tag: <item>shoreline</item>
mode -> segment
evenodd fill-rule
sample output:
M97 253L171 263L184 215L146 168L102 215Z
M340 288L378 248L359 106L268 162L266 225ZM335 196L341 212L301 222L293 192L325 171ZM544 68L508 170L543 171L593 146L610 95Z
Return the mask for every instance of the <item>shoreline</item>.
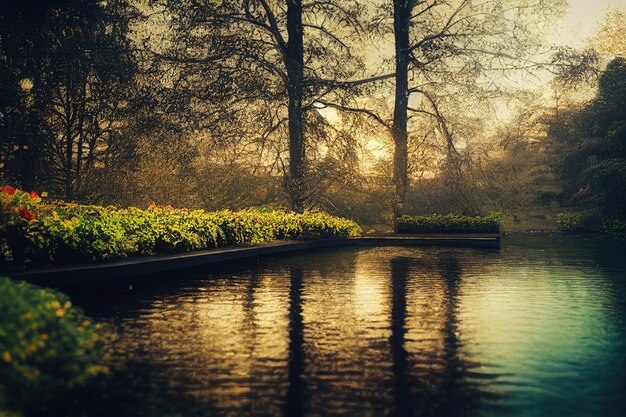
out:
M367 236L359 238L298 241L277 241L251 246L218 248L172 254L165 254L127 258L111 261L35 268L3 272L3 274L11 278L51 286L102 281L110 281L139 276L193 268L202 266L263 256L292 253L325 248L352 246L447 246L489 248L500 248L500 236L492 234L456 235L430 235Z

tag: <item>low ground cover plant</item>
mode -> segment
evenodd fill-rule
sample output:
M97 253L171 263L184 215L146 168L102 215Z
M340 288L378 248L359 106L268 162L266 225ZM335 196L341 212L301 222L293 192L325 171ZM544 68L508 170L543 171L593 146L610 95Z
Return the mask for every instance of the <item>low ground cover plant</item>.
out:
M561 231L575 233L595 233L608 234L620 236L626 236L626 219L605 217L593 212L570 212L568 213L559 213L557 217L557 225Z
M14 415L36 413L57 400L62 401L68 391L79 386L91 378L108 370L104 365L104 347L111 334L108 328L100 324L93 323L61 293L23 282L13 281L5 277L0 277L0 414Z
M0 192L0 259L4 268L26 265L49 265L117 259L125 257L179 252L235 245L251 245L274 240L285 239L347 238L361 235L361 229L355 222L320 212L294 213L270 209L249 209L235 212L228 210L212 212L151 206L147 209L107 207L58 202L46 203L37 194L25 192L11 187L1 187Z
M402 216L397 219L398 233L500 233L501 213L494 212L484 216L465 216L453 214L443 215L435 214L431 216Z

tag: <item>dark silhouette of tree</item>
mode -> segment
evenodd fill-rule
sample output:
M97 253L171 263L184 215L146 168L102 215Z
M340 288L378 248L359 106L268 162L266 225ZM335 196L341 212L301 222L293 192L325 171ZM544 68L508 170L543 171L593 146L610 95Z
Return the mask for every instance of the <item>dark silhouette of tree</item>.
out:
M319 125L327 122L315 114L329 102L338 101L341 94L379 78L356 79L362 69L361 63L350 51L350 46L346 39L359 28L363 7L357 1L267 0L225 1L218 4L204 0L195 0L190 7L174 1L166 2L164 12L173 15L178 27L173 47L159 54L163 59L185 65L189 69L193 68L193 76L207 81L207 85L221 76L221 92L226 92L227 112L236 113L226 125L237 138L248 137L255 144L254 148L260 158L271 148L280 168L284 172L292 208L296 211L303 211L314 187L307 175L309 162L307 152L314 144L312 139ZM288 169L285 168L281 136L287 138ZM254 126L246 132L246 117L254 122ZM223 125L210 128L224 129Z
M442 102L458 95L481 90L495 92L501 87L496 83L483 83L481 76L498 74L503 80L516 73L542 68L546 63L534 61L531 57L541 48L529 26L519 25L519 19L526 19L537 12L545 17L563 7L563 2L546 3L541 1L516 2L425 0L394 0L383 5L381 16L376 18L377 25L385 33L385 18L392 14L395 49L395 94L393 118L390 123L375 114L368 113L390 130L394 146L393 167L394 201L394 218L404 214L407 191L409 186L408 155L411 124L416 122L417 116L431 118L436 122L438 133L445 143L447 151L447 171L451 177L461 175L462 158L455 146L455 133L442 109ZM456 192L458 181L450 180L451 192Z
M3 82L12 85L11 107L3 109L3 119L22 120L19 126L10 121L3 137L6 153L4 157L15 162L17 167L11 174L27 187L48 183L50 190L70 200L80 194L84 181L92 172L108 168L114 169L116 160L121 155L128 155L128 144L116 136L124 128L121 121L131 105L135 68L128 38L128 18L134 9L124 0L115 0L100 3L86 0L43 2L33 1L5 2L0 16L1 60L9 65L10 71L3 71ZM31 177L37 171L38 178Z
M419 2L412 0L394 0L393 19L395 46L395 94L393 120L391 131L394 144L393 163L394 203L393 209L394 217L394 229L396 220L403 214L407 191L409 183L408 174L408 126L409 88L409 69L411 48L409 31L413 10Z
M562 110L550 123L549 136L551 140L552 159L563 187L564 203L582 209L599 211L603 214L613 216L626 216L626 58L616 58L610 62L600 76L598 82L598 91L596 97L580 110Z

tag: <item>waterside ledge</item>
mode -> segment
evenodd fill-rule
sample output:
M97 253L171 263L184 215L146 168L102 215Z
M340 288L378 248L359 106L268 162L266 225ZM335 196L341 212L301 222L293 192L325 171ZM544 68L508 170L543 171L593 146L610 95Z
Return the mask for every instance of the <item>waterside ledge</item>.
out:
M246 247L232 247L212 249L175 254L168 254L129 258L114 261L65 266L35 268L5 273L8 277L52 286L79 283L114 280L191 268L207 265L262 256L292 253L322 248L339 247L356 245L361 246L446 246L500 248L500 235L475 234L475 235L402 235L368 236L362 238L297 241L279 241Z

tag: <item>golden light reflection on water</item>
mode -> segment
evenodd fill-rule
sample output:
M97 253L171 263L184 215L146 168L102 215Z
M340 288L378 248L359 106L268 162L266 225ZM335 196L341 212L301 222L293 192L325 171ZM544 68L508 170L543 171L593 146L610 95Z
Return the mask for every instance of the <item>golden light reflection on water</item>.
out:
M352 304L354 307L354 315L362 320L369 320L373 317L379 317L388 313L388 277L389 271L384 263L379 264L380 268L376 270L372 268L371 261L367 262L362 255L357 258L355 269L355 276L352 295Z
M330 405L339 413L348 413L365 404L382 413L385 397L384 381L390 377L389 362L386 358L388 348L387 341L390 335L386 284L389 276L383 272L377 275L370 272L371 262L354 252L341 254L338 262L334 262L332 255L329 261L331 268L322 266L311 270L305 276L303 315L305 342L305 351L307 356L306 375L307 388L315 391L317 395L308 397L307 406L312 409L322 410Z
M619 403L620 374L611 363L624 359L623 304L616 304L625 289L588 254L517 248L500 252L446 248L378 248L323 251L291 258L280 258L235 268L237 273L219 272L185 284L146 289L135 294L136 300L114 314L122 333L113 353L116 366L133 382L136 404L153 403L153 408L132 409L131 415L154 415L150 410L168 407L180 414L217 415L446 415L519 413L529 406L556 414L576 408L590 412ZM605 375L605 383L588 383L599 368ZM584 405L577 403L582 391L590 395ZM121 395L113 386L105 386L113 397Z
M160 376L174 391L181 391L201 401L215 404L218 408L227 410L246 409L252 412L257 409L271 408L273 401L268 402L263 399L278 396L286 384L283 371L288 355L288 323L287 318L289 281L277 282L275 275L261 275L249 280L234 279L213 281L206 287L195 289L188 294L155 300L139 316L128 321L129 328L123 329L129 336L123 339L126 346L150 351L150 360L167 367L167 374ZM134 341L139 341L141 346L127 346ZM265 391L265 395L259 395L259 391Z

